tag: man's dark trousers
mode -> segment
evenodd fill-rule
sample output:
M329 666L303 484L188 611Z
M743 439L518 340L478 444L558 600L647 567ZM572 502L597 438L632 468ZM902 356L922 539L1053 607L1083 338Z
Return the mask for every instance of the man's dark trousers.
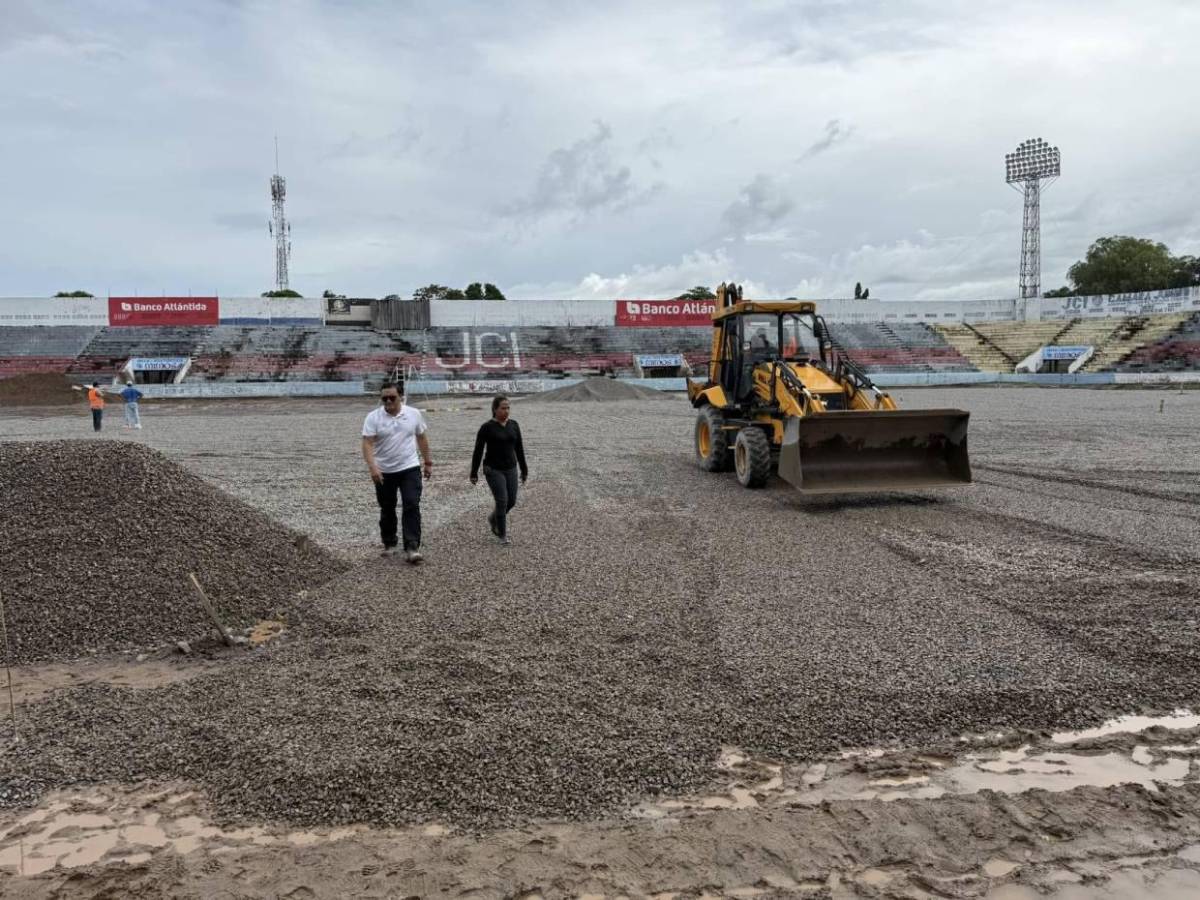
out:
M376 495L381 511L379 524L383 545L388 548L397 546L397 518L396 511L398 490L402 507L401 528L403 540L403 550L418 550L421 542L421 520L419 504L422 491L421 467L417 466L395 473L382 473L382 482L375 485Z
M94 431L98 432L101 430L101 426L103 411L102 409L91 409L92 415Z

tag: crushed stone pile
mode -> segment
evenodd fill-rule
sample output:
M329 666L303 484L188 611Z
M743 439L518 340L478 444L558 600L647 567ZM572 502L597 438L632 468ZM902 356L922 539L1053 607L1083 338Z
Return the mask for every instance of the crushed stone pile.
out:
M72 389L72 383L66 376L59 373L28 373L0 379L0 407L9 406L21 407L28 406L66 406L82 403L82 394Z
M605 377L588 377L579 383L558 388L536 395L531 399L550 402L608 402L633 399L662 399L664 395L657 390Z
M0 572L12 658L17 663L69 659L91 653L146 648L165 642L201 637L212 632L187 576L194 571L227 627L240 627L289 607L297 593L340 573L346 566L304 537L218 490L145 445L109 441L0 442L0 534L4 538Z

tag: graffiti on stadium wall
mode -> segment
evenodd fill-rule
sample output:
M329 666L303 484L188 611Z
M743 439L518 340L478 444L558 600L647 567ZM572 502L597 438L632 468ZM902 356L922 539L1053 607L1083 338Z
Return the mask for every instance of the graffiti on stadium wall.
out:
M219 324L219 302L217 297L109 297L108 302L109 326L207 326Z
M445 392L451 394L509 394L534 393L545 389L542 380L536 379L486 379L461 381L457 380L443 382Z
M1043 318L1074 317L1078 316L1093 317L1166 314L1200 309L1200 288L1186 287L1166 290L1105 295L1079 296L1043 299ZM1048 313L1051 304L1056 304L1057 308Z
M436 348L436 364L439 368L453 371L476 368L500 370L516 370L521 368L521 358L517 332L511 331L506 335L499 332L480 332L476 334L463 330L458 339L441 340Z

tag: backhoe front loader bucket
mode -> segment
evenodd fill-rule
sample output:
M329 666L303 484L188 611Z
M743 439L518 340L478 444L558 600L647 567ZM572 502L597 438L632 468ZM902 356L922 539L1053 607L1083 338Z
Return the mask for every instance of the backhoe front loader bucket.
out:
M968 412L954 409L918 410L840 411L787 418L778 464L778 475L804 493L819 493L901 490L970 483L971 477L967 446Z

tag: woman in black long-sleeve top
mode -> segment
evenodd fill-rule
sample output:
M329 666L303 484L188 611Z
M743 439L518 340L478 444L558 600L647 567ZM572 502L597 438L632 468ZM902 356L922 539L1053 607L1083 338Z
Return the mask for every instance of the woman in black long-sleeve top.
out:
M508 398L500 394L493 399L492 406L493 418L481 426L478 432L471 464L470 481L476 485L481 460L483 464L484 475L495 499L495 509L488 517L492 531L504 545L511 543L507 533L507 515L516 504L518 492L518 469L521 484L527 480L528 472L520 429L517 422L509 418L510 406Z

